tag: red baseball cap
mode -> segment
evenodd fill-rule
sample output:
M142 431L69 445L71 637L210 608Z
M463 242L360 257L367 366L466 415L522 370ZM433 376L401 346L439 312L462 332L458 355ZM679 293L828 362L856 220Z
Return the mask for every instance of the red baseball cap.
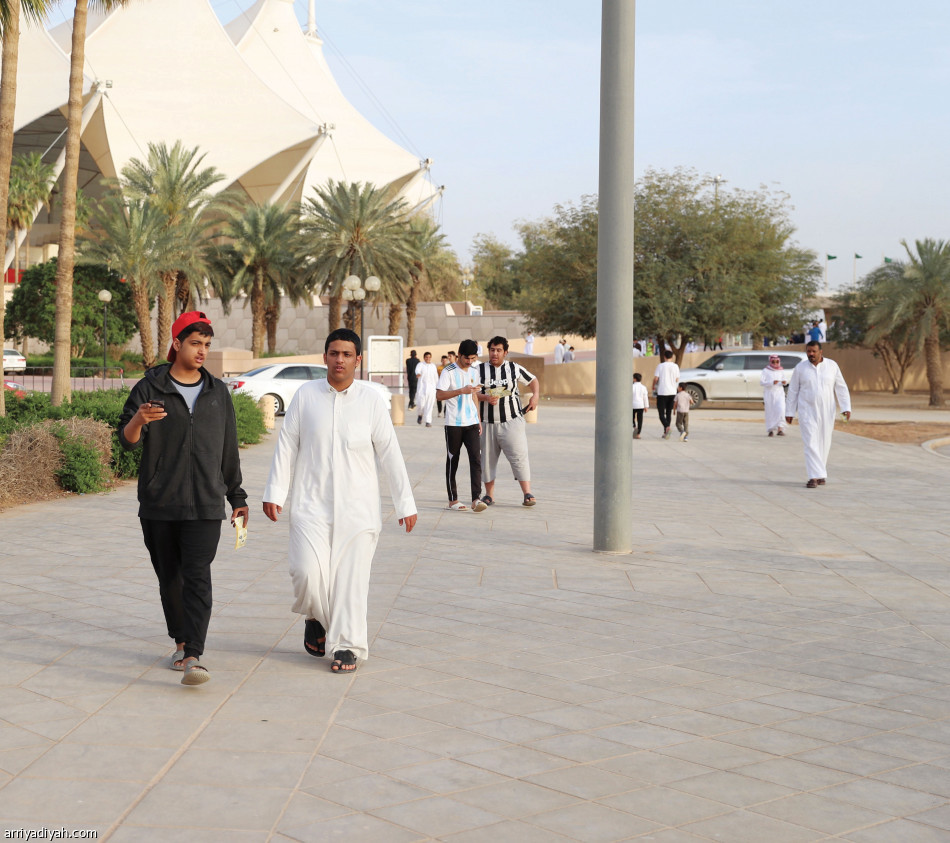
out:
M171 332L173 340L182 338L181 334L185 333L188 328L196 323L206 323L210 329L211 323L204 312L198 311L183 312L173 324ZM173 343L169 350L167 356L168 362L174 362L177 355Z

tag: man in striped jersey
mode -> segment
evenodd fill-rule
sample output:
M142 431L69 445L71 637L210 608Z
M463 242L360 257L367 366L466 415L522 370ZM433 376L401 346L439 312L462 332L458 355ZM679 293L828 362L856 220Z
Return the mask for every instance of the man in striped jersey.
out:
M537 409L540 393L538 379L519 364L506 360L509 348L508 339L497 335L488 342L489 363L479 363L479 378L483 391L479 398L480 417L482 424L481 440L483 477L486 493L482 499L483 504L492 505L498 457L503 452L509 462L515 479L521 485L524 506L533 506L537 502L530 489L530 472L524 411ZM525 408L521 405L518 381L528 382L531 396Z

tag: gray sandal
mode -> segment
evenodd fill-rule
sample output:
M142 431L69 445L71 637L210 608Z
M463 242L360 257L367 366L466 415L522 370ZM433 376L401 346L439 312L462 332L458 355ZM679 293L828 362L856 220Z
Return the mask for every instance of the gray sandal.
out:
M184 650L176 650L176 651L171 658L170 669L177 671L184 671L184 667L182 663L185 657Z

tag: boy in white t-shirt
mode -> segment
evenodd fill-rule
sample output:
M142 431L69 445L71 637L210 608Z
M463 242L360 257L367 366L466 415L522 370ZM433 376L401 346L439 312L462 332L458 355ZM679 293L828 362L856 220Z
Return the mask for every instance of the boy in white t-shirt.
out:
M449 504L447 508L456 511L468 511L469 507L459 501L456 477L462 446L466 449L469 458L472 510L476 512L484 511L488 507L481 499L482 484L480 439L481 427L475 395L481 391L477 368L473 365L478 358L478 344L473 340L467 339L460 342L457 363L448 363L439 376L435 397L444 404L447 458L446 465L446 479Z
M691 395L686 391L683 384L679 384L674 402L676 411L676 428L680 435L680 441L688 441L689 423L689 408L694 402Z
M644 411L649 408L649 395L646 388L642 383L642 373L636 373L633 375L634 381L632 387L632 401L634 438L640 439L643 423Z

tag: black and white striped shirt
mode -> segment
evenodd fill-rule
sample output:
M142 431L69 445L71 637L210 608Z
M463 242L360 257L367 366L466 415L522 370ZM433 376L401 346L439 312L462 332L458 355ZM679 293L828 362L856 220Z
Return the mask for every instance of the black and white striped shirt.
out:
M497 405L493 406L486 402L479 402L480 420L484 423L501 423L524 416L524 411L521 405L518 384L519 379L529 384L536 377L519 364L507 360L500 366L493 366L489 363L479 363L479 372L483 394L487 389L500 387L509 391L512 395L505 397L500 397Z

